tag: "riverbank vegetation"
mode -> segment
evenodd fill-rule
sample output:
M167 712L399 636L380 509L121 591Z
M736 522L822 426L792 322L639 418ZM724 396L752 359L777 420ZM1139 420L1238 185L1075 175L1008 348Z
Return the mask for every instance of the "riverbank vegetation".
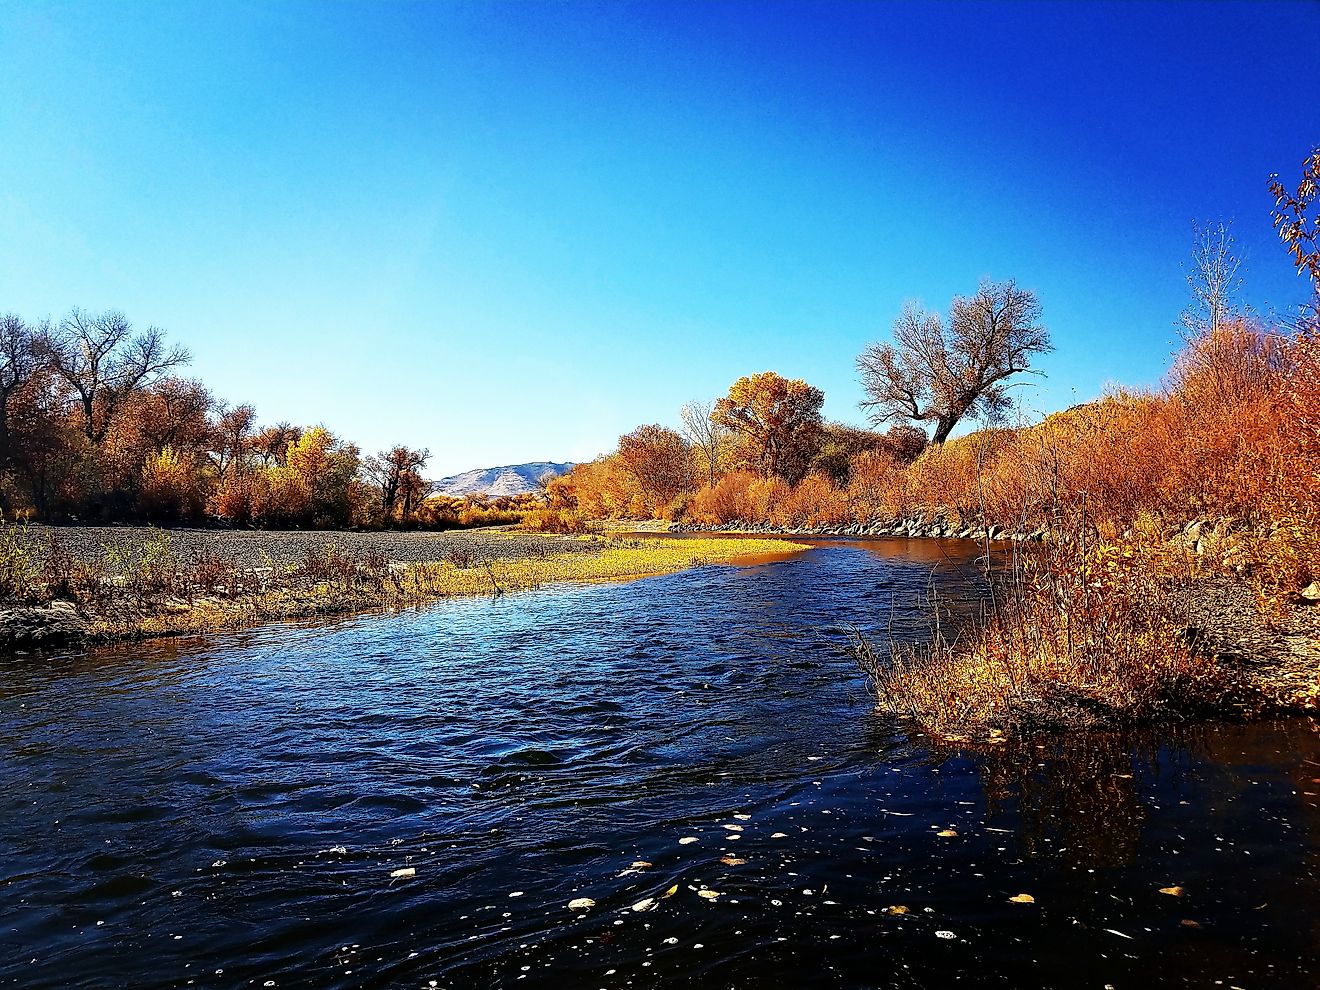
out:
M152 531L108 547L98 556L71 554L58 539L37 546L21 528L9 527L0 533L0 597L12 606L0 635L21 634L34 620L40 625L42 607L71 605L81 621L80 636L96 641L198 632L270 621L419 605L447 598L497 596L556 583L616 580L669 573L693 566L781 558L804 548L781 540L731 539L663 540L597 536L544 538L512 532L486 534L480 542L454 539L441 560L396 562L374 547L358 551L330 541L295 563L255 566L217 555L184 555L166 531Z
M979 628L958 640L899 646L883 656L860 642L857 656L875 684L880 705L941 736L1136 721L1202 712L1315 707L1320 696L1320 646L1312 635L1300 649L1303 672L1284 683L1258 675L1246 679L1226 657L1223 638L1199 636L1188 590L1227 580L1251 590L1254 604L1238 618L1244 626L1280 626L1320 596L1320 256L1314 236L1320 156L1316 151L1295 194L1275 179L1276 225L1316 296L1295 314L1265 319L1237 302L1239 264L1226 226L1196 228L1182 346L1158 389L1113 388L1103 397L1030 423L1011 423L1008 387L1052 346L1035 296L1011 283L984 283L973 295L954 299L946 317L907 305L894 323L893 342L871 345L857 360L875 425L889 425L885 433L824 421L820 390L769 372L740 379L719 402L685 407L682 432L653 424L624 436L617 451L550 483L550 508L564 517L638 516L720 527L866 528L901 520L936 521L939 531L1030 534L996 582L995 606ZM981 428L955 435L975 417Z
M430 451L399 444L370 456L323 425L299 426L284 422L260 427L252 404L232 405L213 395L201 380L184 375L191 356L185 348L168 344L166 331L154 326L138 331L123 313L72 310L59 320L27 320L14 313L0 315L0 507L5 519L92 523L142 521L169 524L206 522L275 528L416 527L439 529L512 523L543 502L536 496L450 498L433 494L433 485L424 475Z

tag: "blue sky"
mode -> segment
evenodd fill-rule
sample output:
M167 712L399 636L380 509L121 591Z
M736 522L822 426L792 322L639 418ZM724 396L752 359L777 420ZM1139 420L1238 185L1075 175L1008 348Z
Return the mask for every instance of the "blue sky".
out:
M1048 411L1096 396L1108 383L1156 384L1174 347L1193 219L1232 219L1246 265L1246 299L1260 311L1301 302L1306 292L1270 227L1269 173L1294 179L1320 135L1320 105L1306 95L1320 63L1320 4L652 4L0 3L0 311L55 318L72 306L123 309L136 323L162 325L195 353L193 372L227 400L254 402L263 421L322 422L371 451L398 441L432 449L432 474L526 460L591 458L640 422L674 422L683 401L720 395L738 375L771 369L825 389L827 416L860 422L854 357L869 342L884 337L905 298L941 308L984 276L1015 279L1038 292L1058 350L1041 364L1050 377L1022 395L1029 410Z

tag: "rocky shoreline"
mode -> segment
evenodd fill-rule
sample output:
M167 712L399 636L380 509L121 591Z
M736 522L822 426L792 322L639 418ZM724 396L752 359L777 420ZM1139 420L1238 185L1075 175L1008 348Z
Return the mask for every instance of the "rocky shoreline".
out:
M1043 527L1028 531L1010 530L998 525L968 525L951 522L944 515L927 518L923 513L910 517L875 518L865 523L843 524L803 527L782 527L769 524L737 521L725 524L672 523L668 531L679 533L737 533L742 534L869 538L904 538L965 539L1017 542L1041 542L1048 531Z

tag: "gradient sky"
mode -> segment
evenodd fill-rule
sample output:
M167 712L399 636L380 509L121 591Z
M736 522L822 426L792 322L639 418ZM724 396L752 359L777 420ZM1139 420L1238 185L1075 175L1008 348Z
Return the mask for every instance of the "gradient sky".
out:
M1049 380L1022 394L1027 409L1044 412L1097 396L1108 383L1157 384L1174 346L1193 220L1232 220L1246 264L1246 300L1263 313L1302 301L1307 290L1271 229L1266 181L1273 170L1294 181L1320 134L1320 3L912 4L4 3L0 3L0 311L57 318L70 307L123 309L138 325L160 324L195 353L192 371L224 399L254 402L263 421L321 422L371 451L398 441L432 449L431 474L530 460L590 459L640 422L675 423L683 401L720 395L738 375L771 369L825 389L827 416L860 423L855 355L886 334L903 301L915 297L938 309L988 275L1037 290L1058 351L1042 362Z

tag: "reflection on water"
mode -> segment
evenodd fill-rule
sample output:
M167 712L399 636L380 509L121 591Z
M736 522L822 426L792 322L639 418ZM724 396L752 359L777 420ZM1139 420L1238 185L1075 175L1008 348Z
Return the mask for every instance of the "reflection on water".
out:
M285 626L34 663L12 660L0 671L0 987L143 987L712 986L1213 986L1316 986L1319 970L1320 735L1305 721L1042 739L984 755L926 749L874 714L844 647L846 625L911 639L927 634L929 591L973 609L979 587L974 548L954 542L827 543L794 558L743 568L708 567L642 582L559 589L314 626ZM596 902L587 912L567 909L577 897Z

